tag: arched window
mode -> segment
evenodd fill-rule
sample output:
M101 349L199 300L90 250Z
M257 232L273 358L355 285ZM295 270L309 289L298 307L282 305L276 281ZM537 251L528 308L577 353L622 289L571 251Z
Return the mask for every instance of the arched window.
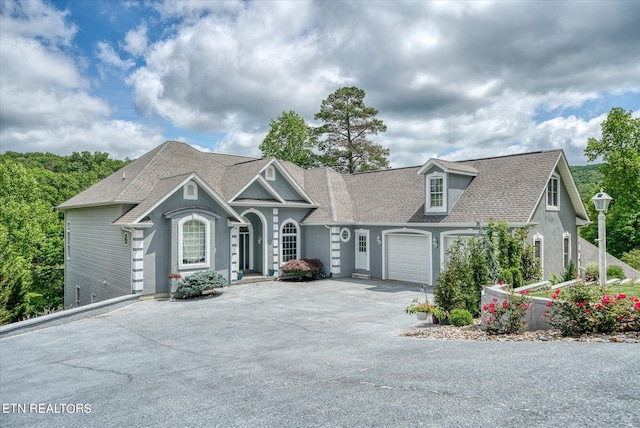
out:
M198 189L197 184L192 181L190 181L184 185L183 190L183 198L186 200L197 200L198 198Z
M281 231L281 249L282 263L285 263L290 260L299 258L299 228L297 224L294 220L287 220L282 224Z
M209 232L209 222L204 218L196 215L192 215L183 219L179 223L179 264L181 268L202 267L207 267L209 263L209 244L208 240Z

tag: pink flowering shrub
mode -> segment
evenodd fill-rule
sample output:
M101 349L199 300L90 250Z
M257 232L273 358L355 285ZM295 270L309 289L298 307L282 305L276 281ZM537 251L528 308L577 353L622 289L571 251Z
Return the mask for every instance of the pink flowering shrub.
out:
M322 272L323 265L321 261L317 259L293 259L285 263L281 268L283 273L288 274L296 274L301 276L310 275Z
M491 302L483 306L482 311L482 320L483 328L486 333L491 335L504 334L517 334L522 332L526 326L526 322L522 321L530 307L530 298L526 295L529 293L525 291L520 294L511 293L501 303L497 298L493 298Z
M607 333L615 331L640 331L640 299L623 294L611 295L602 293L599 287L579 284L563 290L557 289L551 297L551 301L546 305L554 308L553 314L549 312L545 314L553 327L558 328L563 336L576 336L586 333Z

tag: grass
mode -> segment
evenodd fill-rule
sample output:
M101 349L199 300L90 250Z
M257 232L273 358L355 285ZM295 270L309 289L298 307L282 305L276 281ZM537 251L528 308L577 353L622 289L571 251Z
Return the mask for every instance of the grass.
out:
M607 294L618 294L622 293L627 295L635 297L640 298L640 282L635 282L622 285L616 284L612 285L607 288ZM539 290L533 291L530 295L534 297L539 297L550 298L553 291L551 290Z

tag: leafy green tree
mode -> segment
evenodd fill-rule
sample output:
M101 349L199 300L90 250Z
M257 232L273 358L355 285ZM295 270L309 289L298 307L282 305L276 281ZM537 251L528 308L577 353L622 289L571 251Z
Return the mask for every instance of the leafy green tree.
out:
M369 140L370 135L386 132L386 127L382 120L375 118L379 111L374 108L368 107L364 104L365 91L356 87L344 87L337 90L322 101L320 112L314 115L314 119L322 121L323 125L315 129L315 135L318 139L317 146L321 155L320 159L322 164L329 166L342 173L350 173L389 168L388 158L390 150Z
M316 157L313 151L313 141L310 137L310 130L303 118L293 111L284 112L275 120L271 120L270 125L270 130L259 147L263 156L272 156L278 159L291 162L303 168L309 168L316 165Z
M621 260L625 263L634 268L638 270L640 270L640 249L633 249L633 250L623 253Z
M626 111L620 107L615 107L610 110L606 120L601 123L602 139L589 138L585 154L591 162L601 157L603 162L600 166L604 189L613 199L609 207L607 218L607 251L617 257L634 249L640 249L640 118L634 118L631 111ZM590 203L589 211L595 223L585 229L583 236L593 242L597 234L597 214Z

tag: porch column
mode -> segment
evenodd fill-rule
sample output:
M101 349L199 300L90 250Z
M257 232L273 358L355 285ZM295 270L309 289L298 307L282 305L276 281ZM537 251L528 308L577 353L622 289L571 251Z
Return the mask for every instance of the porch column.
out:
M139 294L143 292L143 271L144 249L144 241L143 230L135 229L132 232L131 242L132 250L131 254L132 260L131 267L132 265L132 293Z
M273 260L272 264L274 272L274 276L277 277L279 273L279 227L278 208L273 208L273 229L272 252L272 256Z

